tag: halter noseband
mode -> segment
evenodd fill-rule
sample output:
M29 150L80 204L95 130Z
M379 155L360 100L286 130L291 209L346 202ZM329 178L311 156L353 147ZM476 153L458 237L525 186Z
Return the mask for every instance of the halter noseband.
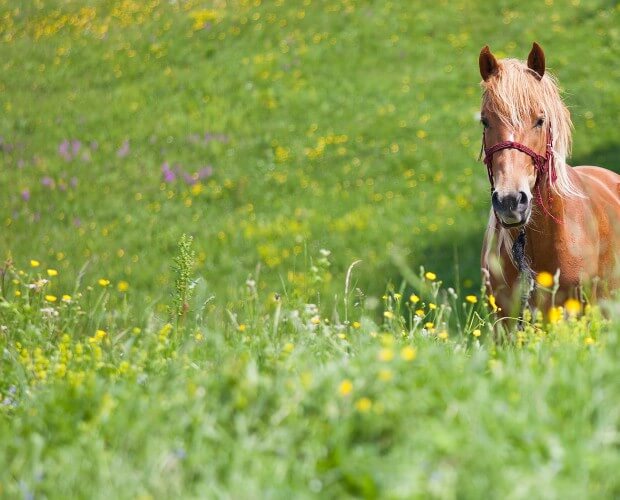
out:
M528 147L520 143L513 141L506 141L500 142L490 147L486 147L485 134L483 130L482 146L480 155L481 157L483 151L485 155L483 160L486 166L490 184L491 184L491 191L494 191L494 181L492 169L492 165L493 155L500 150L509 149L516 149L526 154L532 158L537 175L535 183L536 195L536 199L546 213L555 221L559 223L560 221L548 211L543 202L540 190L540 179L548 173L551 177L551 182L554 183L557 179L557 175L554 163L553 140L551 125L548 128L545 156L540 155Z

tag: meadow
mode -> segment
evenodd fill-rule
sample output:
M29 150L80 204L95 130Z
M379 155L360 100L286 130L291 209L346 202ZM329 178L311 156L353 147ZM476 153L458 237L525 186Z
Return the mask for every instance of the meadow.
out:
M596 306L578 310L562 304L501 343L492 337L495 303L480 287L479 251L489 209L488 180L478 157L480 148L478 51L488 43L496 55L524 58L535 39L545 48L550 69L560 79L575 127L572 164L597 164L618 169L617 111L620 107L618 5L605 0L476 2L472 1L238 0L95 0L0 0L0 181L2 187L0 257L0 496L8 498L617 498L620 494L620 328L613 303L604 317Z

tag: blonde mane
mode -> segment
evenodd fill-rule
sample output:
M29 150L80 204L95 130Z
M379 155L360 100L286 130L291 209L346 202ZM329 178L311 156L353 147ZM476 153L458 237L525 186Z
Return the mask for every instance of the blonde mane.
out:
M555 182L548 176L549 186L555 194L564 197L584 197L583 192L570 180L566 159L570 156L572 144L572 124L569 111L562 101L555 77L546 72L540 80L532 77L533 71L524 63L515 59L504 59L499 61L498 73L481 84L484 90L481 108L494 111L505 125L517 130L529 125L533 114L543 113L552 131L554 164L557 176Z

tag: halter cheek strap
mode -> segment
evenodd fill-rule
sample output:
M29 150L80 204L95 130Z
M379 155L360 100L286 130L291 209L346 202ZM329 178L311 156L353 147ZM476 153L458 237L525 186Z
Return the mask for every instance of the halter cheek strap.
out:
M544 211L555 221L559 223L560 221L548 211L543 203L540 191L540 179L548 174L553 184L557 179L557 175L554 164L553 141L551 127L548 128L545 156L540 155L528 147L520 143L512 141L506 141L500 142L487 148L484 131L481 152L485 154L483 161L487 167L487 171L492 192L494 189L494 181L492 167L493 155L497 152L506 149L516 149L526 154L531 157L537 174L535 186L537 202L542 206Z

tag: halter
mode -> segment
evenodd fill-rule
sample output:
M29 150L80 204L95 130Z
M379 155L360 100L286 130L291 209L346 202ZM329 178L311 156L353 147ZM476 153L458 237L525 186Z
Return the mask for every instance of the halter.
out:
M553 140L551 126L549 126L547 134L547 140L545 156L540 155L528 147L520 143L513 141L506 141L500 142L490 147L486 147L485 133L483 132L482 146L480 154L480 158L483 151L485 155L483 160L487 168L488 176L492 192L494 189L494 180L492 170L492 165L493 155L497 152L506 149L515 149L524 153L531 157L537 174L535 185L536 195L536 200L542 207L546 214L550 216L555 222L560 223L560 221L548 211L543 202L540 190L540 179L548 174L551 176L551 182L554 183L557 179L557 174L554 163L553 144Z

